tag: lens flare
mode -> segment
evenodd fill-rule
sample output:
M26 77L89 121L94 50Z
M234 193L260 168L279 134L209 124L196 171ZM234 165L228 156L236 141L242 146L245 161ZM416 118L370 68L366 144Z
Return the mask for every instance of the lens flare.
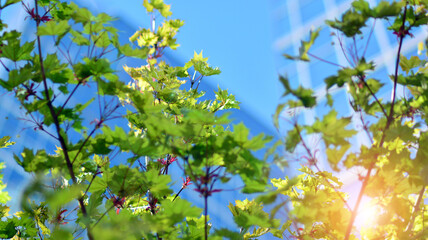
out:
M355 224L354 224L357 229L366 228L370 228L376 225L377 224L378 216L379 216L381 212L381 207L380 209L379 205L375 204L369 199L368 199L362 203L360 207L357 215L355 220Z

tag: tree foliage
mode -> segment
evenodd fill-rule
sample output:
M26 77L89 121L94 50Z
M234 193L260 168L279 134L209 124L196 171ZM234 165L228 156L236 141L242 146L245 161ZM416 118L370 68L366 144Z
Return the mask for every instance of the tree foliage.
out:
M94 14L72 2L56 0L36 0L33 6L24 1L8 0L0 2L0 11L20 2L36 34L24 42L21 33L0 21L0 63L7 73L6 79L0 79L0 84L5 90L14 94L33 130L51 137L57 145L55 152L25 146L13 159L35 179L22 192L21 212L10 214L6 204L10 197L6 192L0 192L0 238L29 239L245 239L257 239L262 236L291 239L427 239L426 187L428 180L426 115L427 109L427 43L420 45L420 55L404 56L401 49L414 30L427 26L427 1L382 1L374 7L364 0L353 1L351 8L338 19L326 21L342 45L351 44L344 52L348 67L322 60L338 67L338 71L325 79L327 113L310 124L301 123L298 113L292 117L287 128L279 118L284 109L314 109L322 104L312 89L294 85L284 75L279 78L285 89L285 102L279 105L274 117L274 126L287 129L287 134L268 149L264 146L273 139L263 134L252 137L243 123L231 124L227 109L239 109L239 102L227 90L219 89L211 99L198 87L207 77L221 73L219 68L211 66L201 51L181 66L171 66L163 55L166 50L179 47L175 36L185 22L171 18L170 6L162 0L143 0L143 6L150 17L149 28L142 28L129 37L130 43L122 44L112 17L105 13ZM387 21L391 23L388 29L397 36L395 71L381 80L370 75L378 68L357 46L367 49L372 31L366 37L367 24L375 21ZM242 193L262 193L254 197L235 201L228 206L237 228L219 228L208 216L210 196L221 193L232 177L242 180ZM269 167L266 159L272 158L282 167L292 162L276 150L282 145L302 163L297 177L269 178ZM298 56L283 54L286 58L297 61L309 61L313 58L320 59L309 51L322 31L318 29L310 32L309 40L303 41ZM368 199L378 216L373 224L362 228L355 221L361 217L363 199ZM116 60L131 57L141 60L141 66L122 66L132 80L128 83L119 77L113 66ZM347 115L335 109L335 89L345 91L353 112ZM358 171L359 188L356 193L346 191L341 175ZM181 193L190 189L196 190L205 204L202 209L182 197ZM10 137L2 137L0 141L0 148L11 146ZM111 122L118 119L127 123L129 127L111 126ZM313 147L307 140L312 137L318 137L322 144ZM253 152L266 149L265 160L258 159ZM356 141L364 133L369 142L358 146ZM331 170L324 170L319 163L325 158ZM384 97L385 91L391 91L391 101ZM79 99L75 97L82 92L90 92ZM406 91L399 95L398 85ZM177 188L176 177L183 181ZM0 191L6 187L0 181Z
M210 65L200 52L182 66L171 66L163 57L164 50L178 48L175 36L184 22L177 19L170 19L170 7L161 0L144 1L143 5L151 17L150 28L141 29L129 38L130 44L121 44L113 18L104 13L96 15L72 2L36 0L34 6L21 1L36 34L32 40L22 41L21 33L1 23L1 62L8 75L0 84L6 90L14 93L35 131L48 135L56 141L57 148L54 153L43 149L37 150L27 146L13 157L25 171L36 177L23 193L21 205L22 211L8 217L3 210L0 238L39 239L70 239L77 238L100 239L207 239L211 226L208 215L209 197L223 190L224 185L233 177L239 177L244 184L243 193L262 192L268 180L269 168L266 162L255 157L252 152L263 148L270 139L262 134L251 138L248 129L242 124L231 125L226 109L239 109L239 102L226 90L218 89L213 99L206 97L198 88L204 77L220 74L221 70ZM112 66L113 62L124 57L140 58L146 63L139 67L123 67L133 80L127 84L119 78ZM205 200L203 210L179 196L190 186ZM112 119L126 119L129 127L113 127L108 124ZM178 191L174 192L175 173L182 176L183 182ZM80 102L76 98L80 91L90 91L92 95L83 97ZM212 229L212 238L221 238L223 232ZM1 10L20 1L8 1L1 6ZM8 200L7 195L1 195L2 204ZM84 114L89 108L92 114ZM2 144L9 140L4 138Z
M273 190L261 200L268 203L281 196L286 201L276 201L274 206L288 205L289 233L292 237L299 239L426 239L428 235L427 222L427 163L425 155L427 100L427 91L424 82L427 76L426 43L421 43L419 55L407 56L403 55L403 45L407 44L406 39L413 37L412 33L428 23L427 10L428 1L381 1L377 6L371 6L366 0L358 0L338 19L325 21L327 25L333 29L348 62L348 67L321 59L310 52L310 48L314 43L319 31L311 32L309 41L303 41L299 56L284 55L290 59L308 61L312 57L338 67L337 73L325 78L326 91L325 95L327 112L323 117L316 118L312 124L302 124L297 113L288 121L291 127L284 138L283 143L290 154L298 154L302 167L298 170L301 174L295 178L271 179ZM382 79L372 77L374 71L378 69L373 61L366 58L365 52L369 43L375 21L386 21L391 23L387 29L396 36L396 55L394 72ZM322 104L311 89L300 86L296 90L292 88L287 78L282 76L280 79L286 90L284 95L288 101L278 106L275 117L275 125L280 127L278 119L284 109L303 108L307 111ZM354 111L349 114L338 113L335 108L335 101L348 101ZM360 183L344 189L342 179L336 176L353 176ZM331 94L338 89L346 92L347 99L334 99ZM326 159L332 172L322 170L320 159ZM314 146L309 142L311 138L319 139L320 144ZM356 143L358 138L368 140L359 147ZM364 217L363 211L371 211L372 215ZM371 225L361 226L361 221L370 222ZM404 89L404 95L398 91L399 86ZM384 96L390 91L391 100ZM367 27L368 22L374 23L371 27ZM368 206L362 206L365 200Z

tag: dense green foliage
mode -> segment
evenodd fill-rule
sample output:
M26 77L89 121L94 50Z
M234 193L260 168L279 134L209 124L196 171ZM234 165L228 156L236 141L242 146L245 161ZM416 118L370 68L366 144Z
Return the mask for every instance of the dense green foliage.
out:
M220 74L220 69L210 66L201 51L182 66L170 66L163 56L165 49L176 49L179 45L175 37L184 21L171 18L170 6L159 0L144 0L143 5L148 13L150 28L139 29L129 39L130 43L122 45L112 17L104 13L93 15L90 11L75 4L58 0L36 0L33 7L18 0L0 1L0 11L14 4L21 3L36 34L23 43L21 33L0 22L0 62L8 74L7 79L0 79L0 85L7 91L14 93L33 129L54 139L57 147L55 152L27 147L13 156L17 163L35 178L22 194L21 211L10 215L6 204L11 197L4 191L5 184L0 181L0 238L31 239L254 239L264 236L288 239L424 239L428 238L426 202L428 177L426 115L428 108L426 44L420 46L421 55L405 57L401 53L405 38L413 37L411 32L428 24L427 1L380 2L376 7L363 0L354 1L351 8L338 19L326 22L334 31L341 44L351 43L349 48L343 50L350 66L339 66L338 72L325 79L328 114L318 118L311 125L300 123L298 111L292 116L286 136L266 150L265 146L272 139L261 134L250 139L249 130L242 124L232 125L224 109L239 109L239 102L226 90L218 89L211 100L198 87L205 77ZM396 71L382 80L370 76L376 68L374 62L364 56L371 34L365 37L368 21L390 21L390 29L397 37ZM219 194L230 178L239 178L244 185L240 190L244 193L261 193L257 197L224 204L228 206L238 229L219 228L208 217L210 195ZM322 105L312 89L293 85L284 75L279 78L285 89L285 102L278 106L274 119L274 126L284 128L279 115L284 111L298 108L304 111ZM268 159L273 158L281 167L290 163L288 156L296 156L302 165L298 176L269 179L269 166L266 161L258 159L253 152L264 148ZM316 29L310 33L309 41L303 41L298 56L285 55L289 60L308 61L317 57L309 51L322 31ZM142 65L137 67L122 66L133 80L126 84L113 69L114 61L127 57L141 59ZM364 196L372 202L371 211L378 215L375 222L361 228L356 221ZM354 112L347 116L336 110L333 95L338 88L346 92ZM357 193L345 192L339 176L358 170L361 183ZM204 203L202 210L179 195L190 188L197 191ZM128 127L112 127L108 124L115 119L126 120ZM358 135L366 134L369 143L359 146L355 143ZM318 161L326 158L333 172L322 170ZM320 137L320 146L310 146L308 140L312 136ZM13 144L7 136L0 139L0 149ZM382 91L391 85L391 100L381 97ZM290 155L281 156L277 150L282 145ZM177 175L184 180L180 187L175 186ZM405 88L405 94L397 94L398 84ZM85 92L85 97L75 98L80 92Z
M274 123L279 127L278 117L284 109L311 108L325 104L329 112L323 116L315 119L313 125L302 124L297 113L289 119L291 127L283 141L287 152L300 155L300 162L306 164L299 169L302 174L295 178L271 179L274 189L265 197L264 202L271 202L277 197L282 195L287 196L286 201L280 201L278 206L289 205L288 217L291 235L299 239L426 239L428 235L426 206L428 195L426 188L428 181L427 174L428 164L425 145L428 134L426 130L428 90L425 82L427 78L427 42L419 44L420 55L407 57L402 54L402 48L408 38L414 37L412 33L427 25L428 21L427 11L428 1L400 1L394 2L382 1L376 6L370 6L367 0L353 1L351 9L345 12L340 19L326 21L327 26L332 27L349 65L344 66L321 59L311 53L310 49L319 34L320 29L311 32L309 41L303 41L299 56L284 55L287 59L307 61L314 58L339 67L337 73L325 78L326 92L324 97L326 104L322 102L318 103L314 91L300 86L294 90L286 77L279 77L286 90L284 95L288 101L278 106ZM397 36L395 71L382 79L377 79L371 76L377 69L374 62L364 56L376 21L383 21L391 23L388 30ZM353 184L359 189L344 192L342 180L338 176L357 176L360 184ZM349 101L353 110L352 114L338 113L335 108L335 101ZM347 99L334 99L331 94L338 90L346 91ZM321 170L319 159L325 159L334 173ZM320 139L320 144L314 146L309 142L311 138ZM356 143L358 138L368 140L359 147ZM398 92L399 84L404 90L404 94ZM389 90L391 98L388 102L386 94ZM361 206L363 201L367 202L366 206ZM351 207L352 198L356 203ZM358 214L360 219L356 222Z
M208 222L208 200L211 195L222 191L219 185L227 183L233 176L238 176L244 184L242 191L248 193L264 191L269 172L268 164L254 157L252 151L260 149L271 139L262 135L249 139L249 131L243 124L231 125L227 114L220 113L226 109L239 108L239 102L225 90L219 89L215 93L215 99L209 99L198 88L204 77L219 74L220 70L209 65L201 52L183 66L170 66L161 58L166 48L177 49L175 35L184 23L180 20L170 19L170 7L161 0L143 1L150 18L150 29L141 29L129 38L130 44L119 44L118 30L112 24L113 18L103 12L95 16L88 10L73 3L36 0L34 8L22 1L31 24L35 24L36 34L33 41L21 42L21 34L2 23L1 62L9 75L6 80L0 80L0 85L8 91L14 92L35 130L52 137L58 146L55 153L26 147L20 154L15 154L14 159L26 171L34 175L35 179L23 193L22 211L2 220L1 238L71 239L86 236L90 239L190 239L207 238L211 226ZM146 64L140 67L123 67L134 80L128 84L120 80L112 67L113 61L125 57L142 58ZM178 195L191 184L205 201L204 209L200 209ZM182 176L183 184L178 192L173 192L172 170ZM110 127L107 122L118 117L129 121L129 127ZM93 96L77 101L76 97L83 88L91 88ZM2 10L12 4L22 2L8 0L1 6ZM7 195L1 195L2 204L8 200ZM96 114L84 114L88 107ZM222 235L212 230L213 237ZM5 210L1 216L8 216Z

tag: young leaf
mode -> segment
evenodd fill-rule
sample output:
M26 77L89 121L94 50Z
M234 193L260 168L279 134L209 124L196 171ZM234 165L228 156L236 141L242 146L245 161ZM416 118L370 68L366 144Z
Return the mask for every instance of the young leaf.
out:
M1 138L0 139L0 148L8 148L10 146L15 144L15 142L9 141L11 138L12 137L6 136ZM1 166L0 168L1 170Z
M280 80L284 87L286 91L285 90L284 96L290 94L294 96L299 99L303 106L307 108L310 108L316 105L316 98L313 94L313 90L300 86L296 89L293 89L290 87L288 79L286 77L280 76Z
M361 28L367 25L364 23L366 23L368 17L363 14L357 12L352 10L348 10L342 15L342 19L333 21L329 20L326 21L326 24L333 28L334 28L340 31L348 37L353 37L357 34L361 34Z
M310 61L309 57L308 52L311 46L314 44L315 40L318 36L321 29L322 28L318 28L314 31L311 30L310 33L309 41L301 41L301 46L299 49L299 56L293 56L286 54L284 54L284 57L288 58L286 59L297 60L306 61Z
M53 36L62 36L69 31L71 27L70 26L67 20L62 20L64 21L55 22L57 21L50 21L45 23L45 24L38 27L37 34L40 36L48 35Z
M13 38L7 41L9 43L1 47L0 56L1 57L7 58L15 62L23 60L32 60L31 53L34 49L34 45L35 41L25 43L21 46L18 38Z
M378 5L374 8L372 10L372 17L375 18L384 18L396 16L400 13L403 6L404 6L405 2L394 2L382 1L378 3Z
M408 74L410 70L419 66L420 66L421 62L421 59L417 56L413 56L409 59L402 55L400 57L400 64L399 62L401 69L407 73L405 74Z

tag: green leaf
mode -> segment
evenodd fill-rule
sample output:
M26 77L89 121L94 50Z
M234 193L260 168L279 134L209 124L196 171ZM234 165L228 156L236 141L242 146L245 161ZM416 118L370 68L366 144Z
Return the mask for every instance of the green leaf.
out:
M365 17L371 16L372 10L370 8L369 3L365 0L360 0L356 1L353 1L352 3L352 7L357 11L362 13Z
M30 65L27 65L22 68L19 69L19 71L15 69L11 70L9 73L9 80L7 81L0 80L0 85L10 91L14 88L19 86L19 85L24 83L32 78L32 70Z
M76 104L76 106L74 108L75 111L80 112L82 111L92 103L95 99L95 98L96 97L92 98L86 102L86 103L82 105L83 104Z
M50 21L45 23L45 24L38 27L37 34L40 36L48 35L51 36L62 36L69 31L71 27L70 26L67 20L62 20L64 21L55 22L57 21Z
M172 194L173 191L170 189L169 184L171 181L171 177L168 175L159 175L159 171L155 169L151 169L145 173L146 178L148 183L147 186L149 187L150 191L155 197L160 198Z
M293 56L286 54L282 55L288 59L294 60L309 61L310 61L309 57L308 52L311 46L314 44L315 40L319 35L321 28L318 28L314 31L311 30L310 33L309 41L301 41L301 46L299 49L299 56Z
M343 74L344 73L343 71L339 71L339 75L337 77L336 75L330 76L324 79L324 81L326 84L326 88L327 90L336 85L339 87L343 87L344 84L350 80L351 80L351 76Z
M414 141L415 139L414 134L413 136L414 131L413 128L410 127L406 125L397 124L399 125L393 125L387 130L387 134L385 134L385 141L392 141L398 138L405 142Z
M51 209L58 209L65 206L67 204L71 201L77 199L82 196L82 192L86 189L84 185L72 185L71 187L65 188L58 191L53 192L46 200L48 204L49 204Z
M220 69L216 67L214 67L214 68L208 65L208 63L201 61L193 61L193 63L195 70L199 72L201 75L206 76L217 75L221 73Z
M35 41L24 43L21 47L19 40L17 39L10 39L12 40L8 40L8 44L2 46L0 53L0 57L8 58L12 61L16 62L22 60L32 60L31 53L34 49L34 45Z
M247 194L260 192L264 192L266 188L266 183L265 181L255 180L245 175L241 175L241 177L245 184L244 189L243 187L242 192Z
M342 159L345 154L350 147L350 145L343 145L338 148L327 148L326 151L327 159L330 165L334 171L340 171L340 170L337 165Z
M240 108L239 103L240 105L240 102L236 100L234 95L230 94L229 94L227 90L223 90L219 88L218 87L218 91L214 91L217 102L219 103L216 103L212 104L212 111L214 112L219 110L228 109L238 109Z
M142 59L146 59L148 55L149 51L149 48L135 49L131 49L133 48L129 45L131 44L127 44L120 46L118 49L119 52L124 55L129 57L133 57Z
M244 148L250 149L254 151L261 149L269 142L273 139L271 138L273 137L267 136L266 137L264 133L262 133L258 135L245 142L243 145Z
M410 70L417 67L421 65L421 59L417 56L413 56L409 59L407 58L403 55L401 55L400 58L400 63L399 63L402 70L406 72L406 74L408 74Z
M7 221L0 221L0 238L10 239L10 238L14 237L17 233L16 227L17 227L12 219L8 219Z
M235 223L239 226L244 228L248 228L253 226L266 227L266 228L275 227L278 223L269 219L268 215L263 209L263 204L258 203L254 200L249 201L247 198L243 201L236 200L234 207L230 202L229 207L234 216Z
M87 207L88 215L91 216L92 214L92 216L98 213L97 209L102 203L104 198L103 195L104 190L98 191L92 191L91 196L90 195ZM92 188L90 189L92 190Z
M146 175L135 168L130 168L125 165L119 165L110 168L106 171L104 171L103 176L108 185L108 186L113 193L118 196L128 196L131 194L138 194L147 192L147 187L152 185L147 182ZM169 176L162 175L159 179L149 179L153 182L161 184L160 185L157 190L162 193L167 191L162 192L160 191L164 190L165 178L169 180ZM153 173L149 173L149 177L153 176Z
M294 152L294 151L296 147L300 142L301 141L300 137L299 132L296 128L291 129L293 130L288 131L288 132L285 139L285 149L289 152Z
M96 177L93 181L90 188L90 192L94 193L97 192L104 192L108 186L106 181L105 179L100 177Z
M219 228L221 229L216 229L214 235L217 236L222 237L222 239L239 240L244 239L244 237L240 233L232 231L226 228Z
M109 15L105 13L99 13L96 17L96 22L107 23L115 20L114 18Z
M6 136L1 138L0 139L0 149L3 148L8 148L10 146L15 144L15 142L9 141L11 138L12 137ZM1 170L1 166L0 168Z
M290 87L288 79L286 77L280 76L280 80L282 83L286 91L285 90L284 96L291 94L297 98L298 98L304 107L309 108L310 108L316 105L316 97L312 95L314 94L312 89L306 88L300 86L296 89L293 89Z
M318 118L312 126L306 126L305 128L308 133L322 133L322 137L328 147L331 143L336 146L342 145L346 145L348 143L345 139L351 137L357 133L355 130L349 130L345 128L351 123L351 118L337 118L337 113L335 110L331 110L327 115L326 114L321 122Z
M148 12L152 12L155 9L159 11L163 17L167 18L168 17L172 14L170 11L170 5L165 4L163 0L144 0L143 2L143 6L145 7Z
M53 232L52 231L51 239L71 240L75 239L74 238L71 232L68 231L64 229L59 228L55 228Z
M166 216L170 222L174 225L177 223L181 222L184 218L189 217L191 217L189 218L201 216L200 215L202 211L203 210L195 206L192 206L192 203L180 198L178 198L173 201L170 201L166 200L162 203L162 207Z
M203 55L203 51L201 50L202 51L198 54L195 50L194 53L194 55L192 59L191 60L191 61L196 62L207 62L208 60L208 58L204 58Z
M404 6L405 2L394 2L382 1L378 3L376 7L372 9L372 15L370 15L374 18L384 18L398 16L401 11L401 8Z
M72 17L76 23L81 23L85 25L89 23L90 25L90 22L95 20L95 18L89 10L85 8L80 8L76 6L76 12L72 14Z
M149 2L149 0L144 0L143 2L143 6L146 8L147 12L152 12L154 8Z
M373 93L377 93L380 89L381 88L385 85L378 80L370 78L366 80L367 85L368 85Z
M46 154L45 150L38 150L34 155L33 151L25 147L21 154L21 158L14 154L14 158L19 165L23 167L25 171L30 172L35 172L44 171L53 167L58 167L65 163L61 160L58 157Z
M361 28L367 25L364 23L366 23L368 17L363 14L357 12L352 10L348 10L342 15L342 19L333 21L327 20L326 23L327 25L340 31L346 35L348 37L353 37L357 34L361 34Z
M68 94L69 93L68 88L64 85L62 85L58 87L58 90L62 92L64 94Z
M234 126L234 130L233 133L235 141L242 144L248 140L249 130L242 122Z
M79 46L89 46L90 44L90 40L86 37L84 37L82 33L77 31L73 29L70 29L70 32L72 36L71 38L73 42L77 44Z
M333 106L333 100L334 102L332 95L327 93L326 95L327 103L328 106L331 107Z
M159 39L159 37L154 33L148 29L144 29L139 32L139 35L137 39L138 45L140 47L146 47L153 46L158 43Z
M282 103L278 105L276 109L275 113L273 117L274 127L275 125L276 129L279 129L279 116L287 106L287 104L286 103Z

